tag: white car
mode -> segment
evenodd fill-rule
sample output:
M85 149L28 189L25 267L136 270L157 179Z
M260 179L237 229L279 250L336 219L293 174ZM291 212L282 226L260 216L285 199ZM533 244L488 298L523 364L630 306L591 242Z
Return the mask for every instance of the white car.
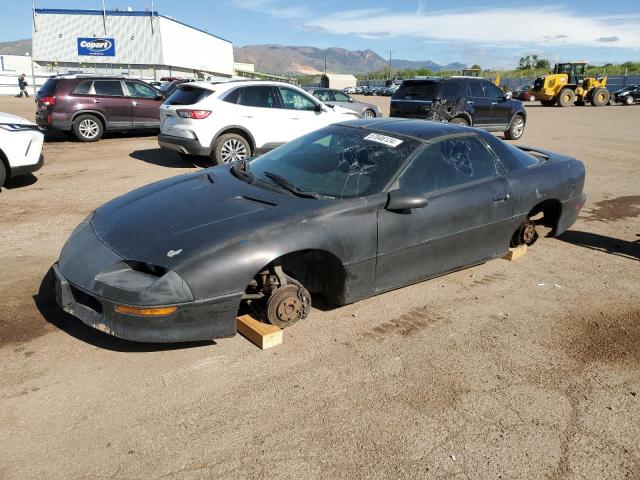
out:
M358 118L357 113L338 106L329 107L300 88L281 82L244 80L221 83L198 82L183 84L160 107L160 132L158 140L160 147L176 151L183 155L209 156L215 164L222 164L258 155L310 132L331 124Z
M41 168L43 164L43 158L42 151L44 135L37 125L23 118L6 113L0 112L0 187L5 184L6 179L31 173Z

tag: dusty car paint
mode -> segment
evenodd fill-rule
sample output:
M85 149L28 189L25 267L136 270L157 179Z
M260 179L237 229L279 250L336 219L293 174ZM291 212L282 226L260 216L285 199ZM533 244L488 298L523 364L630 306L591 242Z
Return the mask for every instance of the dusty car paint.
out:
M313 293L321 293L331 303L341 305L503 255L508 249L513 234L538 204L545 211L553 201L554 209L548 214L556 236L568 228L576 219L583 202L584 166L577 160L546 152L546 160L528 169L521 166L504 143L489 134L474 129L418 120L362 120L343 124L370 133L380 133L424 145L443 136L477 136L491 148L507 170L503 174L469 187L427 195L427 207L403 212L386 210L391 195L388 191L349 200L302 198L243 182L232 173L232 166L226 165L161 181L134 191L105 204L77 228L66 243L54 268L59 305L89 325L120 337L140 341L180 341L216 338L235 335L235 315L248 283L267 265L301 251L319 273L300 271L298 280ZM115 303L137 306L179 305L177 312L164 318L132 317L115 312Z

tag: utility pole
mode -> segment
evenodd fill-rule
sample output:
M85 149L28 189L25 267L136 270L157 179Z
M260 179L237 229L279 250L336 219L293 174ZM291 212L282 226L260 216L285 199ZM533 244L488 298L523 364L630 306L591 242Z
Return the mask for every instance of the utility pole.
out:
M391 80L391 67L392 53L396 53L395 52L390 50L388 51L389 55L388 70L388 79Z

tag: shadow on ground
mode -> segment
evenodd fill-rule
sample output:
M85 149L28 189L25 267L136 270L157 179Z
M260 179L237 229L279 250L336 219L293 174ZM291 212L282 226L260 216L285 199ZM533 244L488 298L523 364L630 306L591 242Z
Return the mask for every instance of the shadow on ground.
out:
M165 149L157 148L155 149L137 150L130 153L130 157L155 165L163 167L178 168L192 168L196 167L203 168L207 168L212 166L211 161L205 157L190 156L185 155L184 157L175 152Z
M56 303L53 279L53 271L50 269L42 280L38 293L33 298L37 308L46 321L73 337L92 345L103 349L120 352L149 352L181 349L215 345L214 341L187 342L177 343L149 343L133 342L114 337L87 326L78 319L63 311Z
M13 189L26 187L34 184L39 180L36 176L32 174L28 174L26 175L21 175L14 178L8 179L2 187L8 189Z
M640 259L640 239L632 242L589 232L576 231L572 230L568 230L556 238L559 240L586 248L618 256L635 260Z

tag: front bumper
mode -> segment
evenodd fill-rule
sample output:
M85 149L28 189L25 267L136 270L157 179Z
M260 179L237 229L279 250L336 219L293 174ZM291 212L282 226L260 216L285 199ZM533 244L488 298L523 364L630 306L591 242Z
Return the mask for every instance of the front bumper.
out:
M202 146L196 139L192 139L174 136L160 133L158 136L158 142L160 147L178 152L179 153L188 154L198 156L211 156L211 148Z
M236 332L236 314L243 292L200 301L177 305L178 309L170 315L159 317L146 317L117 313L115 307L118 302L95 295L72 284L62 275L57 263L52 266L56 300L63 310L78 318L87 325L110 335L132 341L158 343L208 340L233 336Z
M41 152L38 162L35 164L27 165L12 167L11 170L11 176L13 177L25 175L32 173L41 169L44 164L44 156Z

